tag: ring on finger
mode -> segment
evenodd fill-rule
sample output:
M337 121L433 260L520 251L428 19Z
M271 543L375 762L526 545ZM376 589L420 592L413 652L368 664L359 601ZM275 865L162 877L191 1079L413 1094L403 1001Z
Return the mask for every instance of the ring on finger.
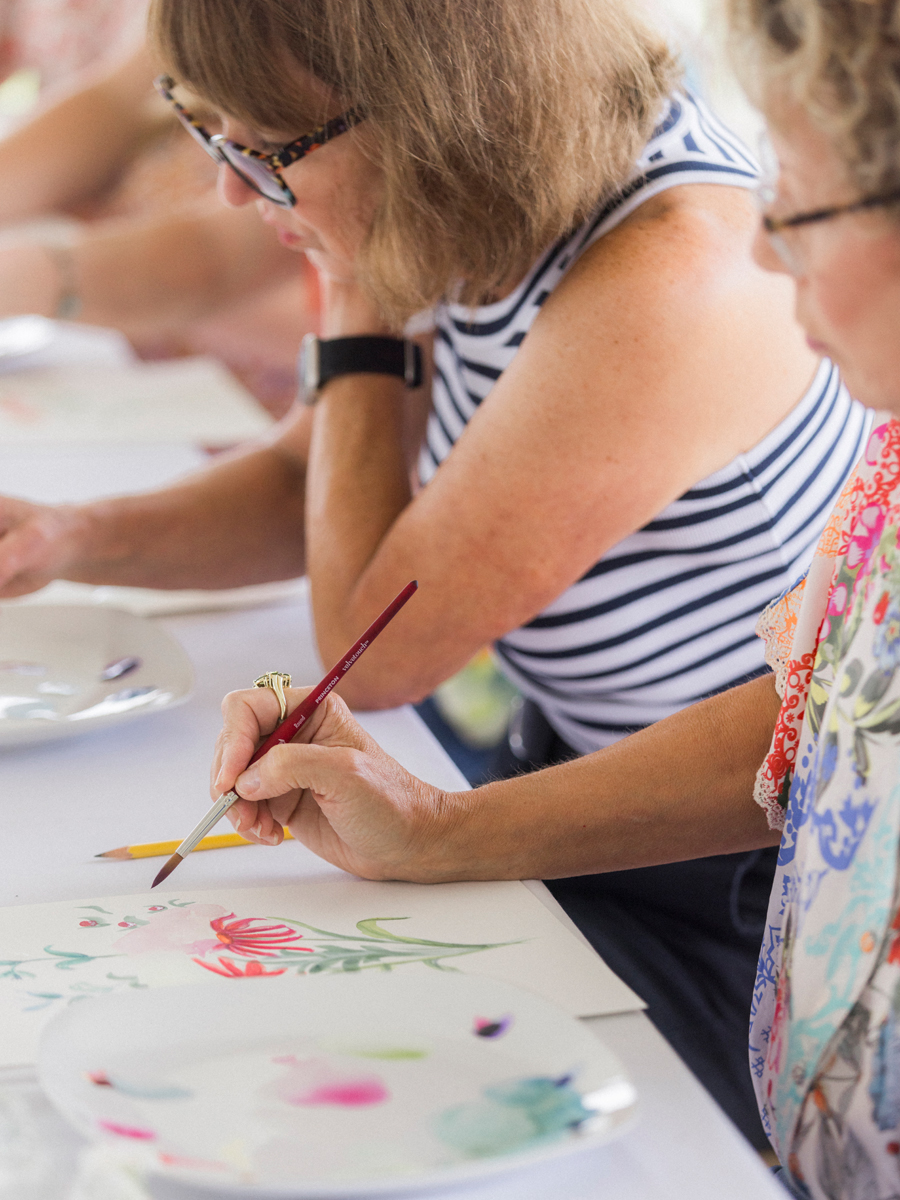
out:
M283 672L271 671L262 675L254 681L253 687L272 689L279 704L279 722L283 721L287 714L287 701L283 689L291 687L291 675Z

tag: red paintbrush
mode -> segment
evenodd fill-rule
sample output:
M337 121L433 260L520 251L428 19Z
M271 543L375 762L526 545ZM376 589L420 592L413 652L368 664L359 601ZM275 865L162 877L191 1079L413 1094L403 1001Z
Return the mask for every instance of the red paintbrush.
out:
M367 648L399 611L417 589L417 581L412 581L406 586L324 678L257 749L249 763L255 762L276 745L289 743L320 704ZM151 886L155 887L168 877L233 804L242 798L233 790L222 795L159 871Z

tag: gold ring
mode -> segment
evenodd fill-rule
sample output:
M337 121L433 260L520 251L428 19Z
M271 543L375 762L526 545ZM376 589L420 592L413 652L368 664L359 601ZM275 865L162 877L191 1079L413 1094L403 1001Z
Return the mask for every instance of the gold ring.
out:
M254 681L254 687L272 689L279 703L279 722L283 721L287 714L287 702L283 689L291 687L291 675L283 672L271 671L262 675Z

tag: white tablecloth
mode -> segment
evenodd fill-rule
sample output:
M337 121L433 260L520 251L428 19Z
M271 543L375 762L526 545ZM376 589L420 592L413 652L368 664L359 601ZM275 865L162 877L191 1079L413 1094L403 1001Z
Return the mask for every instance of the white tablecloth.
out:
M163 618L163 625L182 642L194 664L198 687L186 706L81 738L0 753L0 790L4 819L0 904L30 903L143 890L156 871L156 859L118 863L95 859L97 852L120 845L181 837L207 805L207 773L223 695L268 669L290 670L298 681L319 678L307 608L298 602L276 608ZM452 1194L465 1200L773 1200L785 1197L761 1162L642 1014L591 1019L588 1023L621 1058L639 1089L640 1105L636 1123L618 1140L589 1154ZM0 1077L0 1200L68 1200L81 1143L49 1109L28 1073ZM294 842L276 849L252 847L192 856L187 865L192 886L272 884L336 876L337 871ZM365 727L409 769L435 784L456 790L465 786L462 776L411 708L360 715ZM56 472L41 485L40 459L16 456L15 471L8 457L5 464L23 485L14 490L37 497L68 492ZM183 451L161 448L151 464L145 447L130 460L147 468L141 482L156 483L191 460ZM89 471L74 451L57 454L55 464L71 462L71 499L89 488ZM123 477L112 457L104 491ZM542 885L534 885L547 905L560 912ZM24 1153L31 1163L31 1177L15 1157ZM4 490L4 456L0 452L0 490ZM89 1200L104 1200L97 1184Z

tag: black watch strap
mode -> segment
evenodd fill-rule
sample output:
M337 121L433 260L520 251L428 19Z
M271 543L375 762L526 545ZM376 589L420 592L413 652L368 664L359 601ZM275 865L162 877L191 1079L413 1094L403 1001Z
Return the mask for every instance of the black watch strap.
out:
M407 387L415 388L422 384L422 358L420 348L413 342L396 338L372 336L347 337L321 340L313 335L307 335L301 348L300 384L306 403L314 403L318 392L331 379L348 374L367 373L394 376L403 380Z

